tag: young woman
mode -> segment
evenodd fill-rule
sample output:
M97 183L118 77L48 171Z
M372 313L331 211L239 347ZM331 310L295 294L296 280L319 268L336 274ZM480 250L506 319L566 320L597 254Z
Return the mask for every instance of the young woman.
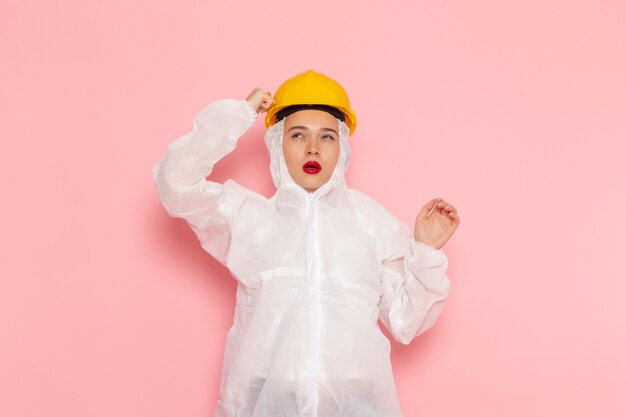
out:
M434 198L421 208L412 231L373 199L347 186L344 177L351 156L348 138L356 127L356 118L344 89L335 81L311 69L284 82L273 97L257 87L245 100L226 99L211 103L195 116L193 130L172 143L152 171L161 202L171 216L184 218L196 234L203 248L228 268L238 283L234 322L228 333L216 417L332 416L357 417L401 417L390 361L390 343L378 326L379 319L397 341L406 344L432 326L440 314L449 289L447 258L442 248L461 222L455 208L440 198ZM215 163L235 149L238 139L251 128L259 112L267 112L265 142L270 155L270 170L277 192L269 199L228 180L222 184L207 180Z

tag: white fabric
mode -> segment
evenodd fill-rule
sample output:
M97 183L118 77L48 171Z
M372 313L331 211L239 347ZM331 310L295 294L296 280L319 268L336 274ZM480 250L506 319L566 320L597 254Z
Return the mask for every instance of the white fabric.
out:
M235 149L238 139L252 126L258 115L247 100L225 99L208 104L194 119L193 130L172 143L151 172L161 201L170 216L184 218L195 232L203 248L228 268L238 283L234 322L228 333L218 402L215 413L217 417L321 416L328 417L401 417L402 413L398 402L390 361L390 343L377 324L379 318L397 341L406 344L432 326L440 314L451 283L446 275L447 258L443 251L415 241L409 228L372 199L346 186L344 174L349 162L348 127L339 120L341 148L338 164L330 180L312 194L298 186L289 175L282 153L283 120L268 129L264 137L271 159L270 170L278 192L268 199L230 180L222 184L206 180L215 163Z

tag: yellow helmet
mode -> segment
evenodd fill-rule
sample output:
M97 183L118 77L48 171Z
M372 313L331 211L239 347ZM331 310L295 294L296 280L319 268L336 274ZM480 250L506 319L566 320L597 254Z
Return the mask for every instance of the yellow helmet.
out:
M299 74L285 81L276 91L274 97L275 103L268 111L265 120L265 124L268 128L276 123L276 114L281 110L287 107L295 105L326 105L337 109L346 116L345 124L350 128L350 136L356 128L356 116L354 110L351 109L348 97L346 92L342 86L334 80L318 72L309 70L304 73Z

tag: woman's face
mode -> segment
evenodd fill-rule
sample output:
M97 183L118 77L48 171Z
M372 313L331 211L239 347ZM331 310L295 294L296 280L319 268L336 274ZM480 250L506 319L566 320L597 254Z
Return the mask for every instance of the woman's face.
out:
M332 115L322 110L300 110L286 117L282 145L283 154L288 168L288 172L295 182L309 192L313 192L327 182L332 175L338 160L340 147L338 129L338 120Z

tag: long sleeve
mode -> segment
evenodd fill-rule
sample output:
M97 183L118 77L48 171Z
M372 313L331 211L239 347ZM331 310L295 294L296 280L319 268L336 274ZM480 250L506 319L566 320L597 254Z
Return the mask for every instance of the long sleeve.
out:
M450 281L446 275L448 260L442 249L438 249L414 240L412 230L382 206L366 195L353 190L352 194L359 209L358 213L363 227L376 240L382 294L378 304L379 319L390 332L394 339L403 344L408 344L416 337L434 325L442 311L445 299L449 293Z
M235 149L238 140L252 125L258 116L250 103L245 100L224 99L210 103L194 117L192 131L172 142L161 159L152 168L152 178L162 204L170 216L185 219L197 236L203 248L224 265L227 259L233 220L246 199L255 194L229 179L223 184L207 180L216 162Z
M450 287L450 282L446 274L448 262L447 257L443 251L414 240L409 230L403 225L394 241L387 245L390 248L396 248L383 259L381 270L382 274L383 294L379 303L380 319L398 342L408 344L416 337L434 325L441 313ZM400 251L404 246L404 254Z

